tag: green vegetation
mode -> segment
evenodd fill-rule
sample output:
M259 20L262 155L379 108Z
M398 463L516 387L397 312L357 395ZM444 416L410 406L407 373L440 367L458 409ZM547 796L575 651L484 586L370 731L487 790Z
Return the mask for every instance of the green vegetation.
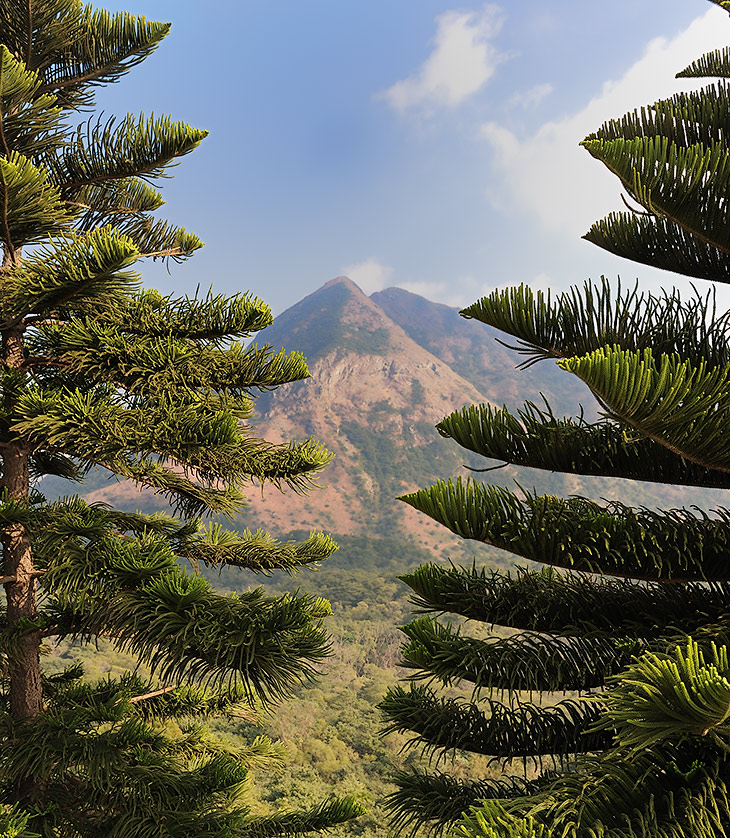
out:
M357 450L360 472L372 476L375 487L374 494L368 493L362 481L360 490L374 516L369 532L378 538L397 539L392 526L393 516L397 514L395 498L404 491L404 487L422 485L432 482L444 474L463 473L462 468L484 468L484 460L478 453L467 448L444 444L436 429L426 422L415 422L404 427L402 441L395 434L380 432L367 425L343 418L339 430ZM600 498L619 498L626 504L653 508L667 506L667 497L680 497L688 503L710 508L723 496L721 490L704 486L690 486L680 494L663 484L637 481L618 485L614 480L592 475L576 475L558 470L554 472L543 469L522 467L519 472L512 468L499 469L490 473L490 482L503 487L514 487L517 480L520 485L535 486L540 493L566 495L579 491ZM464 543L464 555L471 557L482 556L476 546ZM412 434L431 441L416 447L406 444Z
M467 453L444 446L427 423L404 424L401 439L375 431L400 412L384 400L340 428L375 481L374 524L337 540L319 533L230 532L197 518L241 509L240 486L253 480L303 490L330 457L317 443L273 445L248 437L252 396L286 382L299 387L308 370L302 356L240 343L272 322L268 307L251 297L174 299L141 289L131 266L142 257L184 260L201 245L195 236L155 218L161 199L151 183L203 139L205 133L162 118L68 126L93 104L93 85L114 80L155 49L168 27L132 17L91 13L72 0L37 0L30 31L26 3L0 1L1 246L2 458L1 533L7 603L0 627L0 833L13 837L269 836L332 828L335 835L383 835L391 808L396 826L459 827L463 838L543 838L557 831L566 838L705 838L728 830L728 760L727 551L730 515L636 511L627 505L649 497L643 480L668 481L710 492L727 488L727 318L715 319L708 300L618 293L601 283L548 301L524 288L491 295L464 312L513 336L537 360L553 359L588 383L612 413L605 421L557 420L548 410L472 408L447 417L439 428ZM722 88L673 100L603 127L585 146L613 169L648 215L615 215L593 228L588 238L623 255L704 278L730 278L727 268L727 96ZM488 544L488 569L473 567L471 547L427 565L429 554L396 533L393 494L485 457L534 471L560 471L552 492L616 476L635 481L615 504L512 491L513 471L498 472L489 488L464 480L408 495L408 502L468 538ZM310 355L388 354L388 331L354 326L344 316L350 290L341 283L299 308L295 342ZM111 474L161 494L181 517L92 506L57 489L84 478L86 491L103 486ZM469 354L450 363L465 376L499 386ZM688 74L727 73L727 54L700 61ZM399 631L412 605L396 575L407 581L425 613ZM377 704L387 692L384 707L394 735L383 740ZM438 354L438 329L410 331ZM514 572L508 554L550 566ZM257 572L263 587L241 580L241 568ZM410 690L397 682L404 670L419 680ZM413 435L434 442L409 451ZM595 692L600 701L579 702L580 692ZM414 381L410 397L422 401L424 390ZM424 769L419 750L438 758ZM463 817L471 803L492 800Z
M381 724L377 704L386 689L396 681L400 637L393 623L404 620L408 611L404 586L392 578L343 570L333 575L323 587L329 592L344 592L344 602L333 601L333 616L326 620L333 653L320 667L322 675L317 683L298 687L296 694L272 712L249 714L247 718L229 716L208 721L209 730L231 747L240 749L263 735L282 745L286 759L273 769L251 768L255 781L248 801L255 815L263 817L284 809L310 809L336 789L339 794L351 795L366 807L368 814L334 829L333 835L381 836L387 822L381 803L392 788L387 775L409 761L398 754L401 742L385 742L379 733ZM65 643L52 647L44 658L44 667L49 675L81 662L92 680L122 674L135 661L101 638L97 651L87 645ZM285 589L285 580L267 585L268 593L277 594Z
M132 266L142 257L184 261L202 245L196 236L155 217L163 196L151 185L203 140L207 133L163 117L90 118L73 127L94 104L94 87L115 81L157 48L170 26L130 15L94 11L76 0L0 1L0 353L0 453L0 532L6 605L0 616L0 834L14 838L99 838L274 836L317 831L352 820L364 810L354 798L325 795L304 808L262 807L249 790L250 772L282 765L283 750L266 737L216 736L205 719L261 714L308 683L330 650L324 623L331 606L317 594L272 595L259 588L223 597L196 569L224 566L255 572L295 570L326 559L337 547L327 535L313 532L303 541L283 544L261 531L230 532L201 516L232 515L244 506L243 486L253 482L305 491L331 457L316 441L276 445L255 438L244 420L252 416L252 395L309 376L303 356L241 343L273 321L269 307L250 295L170 298L142 289ZM89 503L76 496L47 500L33 484L45 475L79 481L96 467L150 489L166 498L176 516L123 511ZM103 665L93 643L100 639L110 641Z
M391 508L395 506L394 498L401 491L404 484L416 484L426 479L432 479L439 466L453 468L459 459L471 463L477 459L470 455L456 457L455 453L442 445L432 425L426 422L418 422L403 428L403 440L380 432L358 422L342 420L340 426L340 431L355 448L361 460L364 471L374 478L381 504ZM414 432L425 438L432 438L433 442L419 447L416 452L410 447L404 444ZM386 537L392 537L392 531L379 533Z
M423 615L407 624L403 664L411 669L412 684L390 689L382 705L389 729L407 737L431 759L458 751L492 756L510 768L529 759L541 770L536 776L446 778L432 767L398 773L389 804L396 829L426 827L435 834L455 827L463 838L716 838L730 830L730 670L728 646L730 510L719 508L711 515L694 508L651 510L579 497L566 498L458 478L406 495L401 499L464 538L505 549L544 567L508 572L427 564L402 577L414 592ZM554 360L589 386L606 411L598 420L557 418L549 408L527 403L519 410L480 405L456 411L439 424L440 433L489 461L567 474L717 489L730 489L727 418L730 413L730 318L716 313L713 296L696 291L685 301L674 288L654 295L614 287L606 279L548 297L523 286L489 294L461 313L508 334L527 363ZM730 240L727 193L730 183L730 88L725 81L696 93L680 94L605 124L581 144L615 174L639 210L612 214L592 227L585 238L621 256L704 280L730 282ZM730 50L705 55L679 75L730 77ZM469 697L456 697L449 691L464 684L474 688ZM467 632L454 618L472 621Z
M334 538L340 549L323 565L318 567L310 565L307 575L294 578L305 586L314 583L321 595L327 598L333 605L349 608L362 601L375 605L376 601L398 591L405 594L405 588L401 583L393 581L393 576L426 560L431 554L416 545L401 539L341 534L335 534ZM271 590L291 587L292 577L281 571L272 571L267 576L265 584ZM217 579L219 586L235 588L241 577L231 568L221 567L212 579ZM304 541L310 534L304 530L296 530L278 537L282 543ZM369 588L373 574L378 580L377 588Z
M411 384L411 388L410 399L413 404L422 404L425 399L425 391L420 381L414 379Z
M425 560L428 554L414 545L338 535L339 551L313 573L294 578L331 601L333 614L326 622L332 645L332 655L319 666L322 674L315 684L304 685L274 711L254 719L230 717L211 719L208 724L215 735L237 748L264 734L283 747L287 756L276 770L251 769L255 780L249 802L255 815L265 816L279 809L312 807L336 788L338 793L352 795L368 809L366 815L334 828L329 835L377 838L387 831L388 817L383 803L394 790L390 775L399 770L414 770L418 755L401 749L405 742L402 737L382 737L382 719L376 704L404 673L398 666L402 636L397 627L406 621L410 608L407 588L395 576ZM50 675L81 662L92 680L123 673L135 661L102 638L98 650L83 644L72 645L67 641L52 647L44 658L44 667ZM463 778L473 773L499 776L499 766L489 767L484 757L459 758L448 769ZM224 567L220 573L206 570L206 576L223 594L237 589L239 578L237 573ZM264 584L268 593L277 595L292 587L292 579L279 571L266 578ZM295 531L288 536L299 540L305 533Z
M382 736L382 715L377 706L388 689L394 687L405 673L399 664L403 635L398 627L406 623L412 605L407 587L395 577L429 559L427 551L411 543L391 538L336 535L339 551L312 574L299 577L305 589L313 581L316 591L332 602L333 616L327 620L334 654L323 666L323 676L314 686L305 687L274 716L264 720L263 732L283 742L290 755L280 773L257 779L264 801L301 799L303 805L315 797L320 797L333 783L342 791L356 796L368 810L365 816L332 830L335 836L354 835L373 838L387 833L389 820L385 802L395 790L391 777L398 771L413 773L418 768L418 754L407 748L405 736ZM449 761L448 772L462 780L474 775L498 778L502 770L484 757L466 754ZM272 574L264 584L276 594L292 582L283 574ZM471 550L449 557L471 566ZM486 551L501 565L507 555L498 550ZM225 568L216 583L225 587L228 579ZM305 531L293 531L286 538L302 539Z

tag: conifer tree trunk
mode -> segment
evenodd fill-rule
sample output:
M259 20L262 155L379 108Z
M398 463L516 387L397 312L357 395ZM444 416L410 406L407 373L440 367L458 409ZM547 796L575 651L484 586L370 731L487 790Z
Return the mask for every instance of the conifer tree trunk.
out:
M33 559L30 541L24 527L19 523L5 528L0 538L3 547L4 577L11 577L5 584L7 600L7 620L9 627L21 619L33 620L37 618ZM26 633L19 641L16 658L10 662L10 709L13 718L17 719L38 716L42 711L42 694L40 664L40 631ZM7 442L4 448L2 485L11 499L23 501L29 497L29 455L21 444ZM20 369L23 362L23 326L3 332L3 362L7 369ZM6 391L6 411L10 406L7 401L13 399L13 393Z

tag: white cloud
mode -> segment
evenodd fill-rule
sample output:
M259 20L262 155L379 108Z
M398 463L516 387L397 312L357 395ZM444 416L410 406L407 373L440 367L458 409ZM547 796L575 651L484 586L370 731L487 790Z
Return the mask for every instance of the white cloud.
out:
M393 268L382 264L373 256L364 261L353 264L342 269L341 273L348 277L360 287L364 293L369 294L382 290L389 285L393 272Z
M511 97L508 103L509 106L522 108L526 110L534 108L554 90L553 85L549 83L541 83L534 86L525 91L517 93Z
M505 58L490 42L500 31L502 24L501 9L495 5L487 3L480 12L447 11L436 18L437 28L432 52L417 71L379 94L394 110L401 111L417 106L455 106L480 89L493 73L497 65Z
M532 136L520 138L503 126L491 121L481 127L482 135L491 147L496 178L487 190L493 204L502 211L528 210L536 214L546 229L565 232L575 237L584 234L592 223L610 211L620 209L620 183L604 166L592 159L577 143L608 119L620 117L628 111L668 96L677 91L691 89L707 84L708 80L676 80L673 75L705 52L725 45L730 37L730 22L725 12L715 8L695 20L682 32L672 39L656 38L648 44L642 57L618 80L606 82L599 93L577 112L561 120L544 123Z

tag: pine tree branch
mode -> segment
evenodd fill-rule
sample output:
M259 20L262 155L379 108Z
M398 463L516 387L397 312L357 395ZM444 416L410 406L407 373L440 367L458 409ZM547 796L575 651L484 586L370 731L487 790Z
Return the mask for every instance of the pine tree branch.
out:
M730 581L726 557L730 536L730 512L722 508L715 510L713 517L698 510L696 515L686 509L655 511L642 508L633 509L618 502L601 504L576 496L565 499L553 496L524 493L521 497L506 489L459 478L455 481L439 481L430 487L399 498L462 537L484 542L537 562L579 571L655 581L668 580L675 582L710 581Z
M529 402L516 412L486 404L470 405L444 418L436 427L442 436L453 439L461 446L487 457L511 464L565 473L614 477L659 483L730 489L730 478L726 472L708 468L676 455L655 440L630 433L616 421L606 420L590 423L582 419L556 418L548 405L543 410Z
M676 74L676 78L721 77L730 77L730 48L724 46L724 48L712 51L693 62L685 69Z
M730 365L712 367L703 362L684 361L678 356L662 356L657 365L650 349L641 352L628 352L613 348L603 348L583 357L565 359L559 364L586 382L617 419L664 446L677 455L703 468L726 472L730 471L730 446L726 439L726 423L724 419L730 405Z
M52 182L58 186L64 198L73 198L74 193L81 188L99 185L126 178L157 178L163 176L166 168L179 158L194 150L209 132L194 129L182 122L174 122L168 117L146 119L142 116L138 119L129 113L117 128L113 118L102 124L100 120L94 124L88 122L84 136L83 127L79 127L73 142L54 156L49 155L43 162L51 174Z
M418 747L426 754L443 759L456 750L492 756L504 761L531 757L538 766L542 757L567 758L574 754L603 750L610 745L614 734L609 730L591 730L601 713L599 704L564 700L549 708L521 702L516 708L491 700L482 702L489 712L484 712L474 703L452 698L442 698L426 687L411 687L408 691L398 686L389 691L379 706L386 720L385 733L398 732L411 737L406 747Z
M386 797L385 806L391 817L390 826L396 835L403 834L415 836L420 828L427 829L427 834L438 837L455 825L472 807L485 800L525 797L541 788L540 780L528 780L517 777L503 777L496 779L464 779L433 769L427 772L417 769L395 771L392 778L397 790Z
M534 571L519 567L514 575L483 568L444 567L428 563L400 577L414 592L413 604L418 610L437 613L450 612L472 620L528 631L556 633L567 636L599 632L611 632L629 637L655 638L678 631L680 625L689 633L722 621L726 614L730 587L727 583L638 582L630 579L595 578L586 574L560 573L549 567Z
M706 144L696 143L686 148L678 146L667 137L659 135L652 137L617 138L612 140L586 139L580 144L620 179L630 194L653 214L663 216L705 245L715 248L730 255L730 238L727 232L727 209L721 201L730 180L730 162L726 144L714 140Z
M650 346L658 361L665 355L678 355L715 366L730 363L730 314L717 314L714 292L703 295L696 291L684 302L676 289L665 290L658 296L638 291L638 286L626 291L619 282L615 290L605 277L599 283L588 282L581 288L576 286L553 297L550 292L535 291L524 285L493 292L459 312L467 319L476 319L516 338L516 345L504 344L528 358L521 366L526 367L538 361L582 356L605 346L617 346L628 351L640 351Z
M614 635L599 634L565 637L524 632L505 638L478 639L462 635L461 631L427 618L418 618L400 629L410 641L403 647L401 666L410 669L410 680L436 680L445 686L457 686L466 681L474 685L475 698L483 692L506 691L512 694L522 691L534 692L585 691L604 686L608 678L630 663L646 646L641 640Z

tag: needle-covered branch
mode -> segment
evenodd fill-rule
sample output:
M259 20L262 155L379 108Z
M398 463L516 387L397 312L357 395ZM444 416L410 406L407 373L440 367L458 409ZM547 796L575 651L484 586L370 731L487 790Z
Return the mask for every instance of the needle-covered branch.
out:
M489 458L516 465L572 474L618 477L650 482L717 488L730 488L730 474L707 468L685 459L659 443L611 420L589 422L581 417L577 419L556 417L548 406L543 409L529 402L515 413L505 407L497 408L488 404L468 405L444 418L437 426L442 436L452 439L461 446Z
M623 213L612 213L593 224L582 238L620 257L629 257L638 262L695 278L726 283L730 282L730 255L694 235L669 219L661 216Z
M684 69L675 75L678 78L694 78L713 77L730 78L730 48L725 47L723 48L709 52L694 61ZM722 6L722 1L716 4Z
M564 637L526 632L503 638L477 639L463 634L459 630L427 618L420 618L401 628L409 641L402 649L402 666L413 670L412 678L436 680L447 686L461 685L463 681L473 686L476 693L499 691L554 692L585 691L604 686L608 678L630 663L645 647L638 639L605 634Z
M441 754L442 758L457 750L497 757L503 760L534 758L537 765L542 757L566 757L571 754L602 750L612 741L611 730L590 731L601 714L597 705L566 699L549 708L523 702L514 708L491 699L481 703L488 711L483 711L473 702L439 696L427 687L412 686L407 690L397 686L389 691L380 706L388 719L386 731L412 735L407 746L417 747L427 754Z
M0 26L5 44L42 77L42 91L54 94L66 110L76 110L93 105L93 86L114 82L153 51L169 31L170 24L147 21L144 17L123 12L114 14L75 2L34 2L29 6L27 0L4 0L0 5Z
M27 157L56 151L63 145L64 135L61 112L53 95L39 93L41 81L37 73L29 69L23 62L16 59L6 44L1 44L0 49L0 147L5 155L12 149Z
M730 363L730 318L727 313L718 315L714 295L695 293L683 301L675 288L656 295L638 291L638 285L628 290L619 285L615 289L605 277L599 283L586 282L582 288L576 286L559 293L536 291L525 285L495 291L462 310L462 316L475 319L494 327L516 339L513 349L526 357L524 367L543 359L555 360L583 355L611 344L630 351L640 351L649 346L657 359L665 354L702 359L713 365Z
M230 519L247 505L243 487L260 483L304 493L333 456L313 439L276 444L257 438L251 425L255 395L309 376L301 353L242 345L244 340L272 323L271 309L251 294L170 296L143 289L132 265L145 257L179 263L203 246L198 237L156 215L165 200L155 184L208 134L165 115L115 118L89 113L97 86L115 82L156 48L171 27L136 15L95 10L78 0L0 0L0 460L0 533L4 600L0 605L0 832L10 838L98 838L172 838L293 835L343 824L363 811L350 797L332 798L312 808L260 817L249 810L249 768L280 765L282 748L260 736L234 749L201 728L199 720L217 714L239 714L255 725L258 713L315 676L330 647L323 623L329 603L313 595L266 596L261 588L225 598L198 573L231 566L266 574L279 569L292 573L326 559L337 547L327 535L315 532L302 542L280 541L260 531L228 532L212 520L204 527L197 516L221 513ZM71 497L49 502L35 482L50 474L79 482L98 467L166 498L183 521L163 514L123 513ZM82 645L101 636L129 651L163 678L158 682L130 673L88 684L77 666L53 677L43 668L41 654L46 638L73 637ZM187 560L196 573L181 570Z
M508 777L491 780L458 778L437 770L427 772L417 769L409 771L400 770L391 777L398 790L389 794L384 805L391 815L393 828L397 834L404 833L414 835L419 827L428 829L430 833L439 836L449 830L478 803L485 800L524 796L539 788L539 781L530 781L517 777Z
M572 838L598 838L611 834L625 838L632 835L671 835L677 838L715 838L719 824L725 823L730 815L730 797L724 777L723 759L702 740L678 746L656 746L632 758L626 750L612 750L605 758L580 758L577 771L566 772L524 798L502 798L479 807L463 819L462 835L482 835L476 816L480 816L494 828L489 838L512 838L525 818L532 818L547 831L544 836L557 829Z
M28 343L49 367L55 365L67 375L82 381L91 377L122 387L133 394L150 398L159 392L206 393L245 395L309 377L309 370L300 352L273 351L269 345L244 347L240 342L232 341L225 346L170 334L164 336L136 335L123 332L117 324L105 324L102 318L86 317L66 323L48 323L40 327Z
M723 199L730 180L730 157L726 143L720 138L683 147L668 136L658 135L608 139L588 137L582 144L591 155L602 162L619 178L632 197L653 214L663 216L701 241L726 253L730 253L730 236L727 231L728 209Z
M628 507L618 502L600 504L581 497L560 498L552 495L518 494L507 489L458 478L456 482L440 481L428 488L403 496L402 500L445 526L462 537L484 542L537 562L573 570L652 580L704 580L729 581L730 573L726 559L730 535L730 511L717 509L714 516L682 509L659 512Z
M35 166L31 160L15 151L0 156L0 246L15 261L18 250L27 245L38 244L50 236L63 234L73 216L62 200L59 190L50 181L46 171Z
M288 486L296 491L304 491L313 484L313 478L333 457L322 445L310 440L303 443L275 444L248 437L232 410L207 408L205 397L173 400L164 398L136 407L127 408L110 389L101 387L97 390L45 391L27 389L17 401L15 415L11 420L12 433L22 436L35 447L53 450L123 471L125 462L137 452L143 463L154 457L190 469L203 479L236 485L249 480Z
M608 346L587 355L563 360L559 364L585 381L613 415L642 435L650 437L676 454L704 468L730 472L730 442L727 435L727 416L730 409L730 364L712 367L702 360L695 364L678 356L663 355L656 361L651 350L627 351Z
M82 237L59 238L37 249L20 264L4 271L3 278L5 289L0 310L2 318L7 324L19 323L26 316L33 314L49 317L57 313L60 308L91 312L103 309L109 300L139 286L138 274L125 270L138 259L138 251L131 239L115 234L110 228L91 232Z
M133 715L128 702L119 702L113 691L107 698L51 709L43 718L15 725L15 739L0 755L0 769L10 772L25 771L41 778L50 807L45 824L62 829L70 825L85 834L96 828L98 834L150 834L164 822L169 836L245 834L261 822L253 817L241 797L249 782L248 765L276 765L282 754L274 752L268 760L264 752L271 747L261 740L249 748L223 748L198 725L183 725L178 737ZM299 831L329 825L326 819L331 814L336 824L361 813L361 806L348 797L326 802L316 813L306 811L285 815L290 821L298 817ZM220 807L221 798L231 800L229 807ZM33 744L23 748L24 740Z
M261 573L268 573L274 570L282 570L293 573L305 566L315 564L326 559L338 548L330 536L323 533L312 533L306 541L298 542L290 540L283 543L260 529L254 532L247 530L237 533L223 529L219 524L209 524L188 540L176 547L178 554L192 562L210 566L234 566Z
M564 763L530 787L487 794L454 824L453 811L443 800L448 788L433 771L404 785L394 812L396 828L444 829L461 838L709 838L730 834L729 633L728 511L698 491L700 508L667 510L631 508L622 503L515 492L461 478L405 495L402 499L464 538L479 540L549 567L508 573L488 569L427 566L405 576L420 611L451 614L497 626L488 640L470 636L468 622L458 630L436 616L411 622L403 660L415 682L475 685L473 700L454 707L431 690L405 692L385 707L387 725L415 736L433 756L444 756L456 741L474 741L485 725L477 703L482 685L533 685L550 705L561 685L593 690L579 705L596 713L587 735L613 734L595 744L595 754L581 754L570 729L559 732L536 718L536 739L551 730L563 743ZM525 286L496 289L460 312L504 332L504 343L522 356L522 368L547 359L582 379L604 412L599 420L561 418L530 403L516 411L484 405L463 408L440 422L439 432L492 461L565 473L716 489L727 489L730 464L727 429L730 406L730 315L716 305L714 291L683 293L674 288L651 293L603 279L563 291L535 291ZM706 54L677 75L688 78L719 76L718 84L675 95L605 123L580 144L620 179L626 209L595 223L584 238L619 256L702 280L730 282L730 48ZM512 755L528 717L504 718L514 738L504 737L496 755ZM711 1L730 13L728 0Z
M273 318L270 307L259 298L243 292L232 296L215 295L211 290L205 296L183 297L164 296L156 291L146 289L97 314L101 328L115 328L128 336L166 337L216 343L234 338L246 338L272 324Z
M691 631L702 626L721 622L726 615L730 586L727 582L644 582L574 573L559 573L549 566L538 571L525 569L504 573L486 568L445 567L428 563L400 577L415 593L413 602L418 610L437 613L450 612L469 619L527 631L556 633L567 636L595 632L616 632L628 637L652 638L661 636L681 626Z
M708 736L727 748L730 743L730 667L727 647L708 643L707 654L690 638L684 648L678 646L672 654L645 653L629 665L624 672L613 677L613 685L603 696L607 709L604 725L615 728L617 743L624 748L640 751L666 739L674 741L684 736Z
M101 117L80 126L64 148L54 156L47 156L44 162L51 174L51 179L66 200L75 201L78 191L95 184L126 178L160 178L165 174L165 170L179 158L194 150L209 132L193 128L182 122L173 122L170 117L138 117L128 114L118 125L112 117L103 122Z

